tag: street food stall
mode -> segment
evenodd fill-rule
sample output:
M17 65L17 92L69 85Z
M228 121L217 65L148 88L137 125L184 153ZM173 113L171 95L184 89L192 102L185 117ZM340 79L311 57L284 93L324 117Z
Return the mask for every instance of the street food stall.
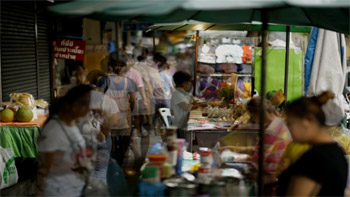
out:
M187 20L194 20L227 24L243 22L261 21L263 26L258 30L262 32L261 71L261 86L260 95L266 95L267 51L267 33L269 30L269 23L295 25L316 26L335 31L349 34L349 14L348 10L343 8L349 8L348 2L343 1L321 2L299 2L286 0L273 2L269 1L225 1L225 4L220 4L215 1L177 1L166 0L158 2L149 1L140 3L135 1L126 1L121 4L117 1L113 6L113 3L103 4L88 3L83 1L77 2L72 2L55 6L51 10L60 14L68 14L74 16L81 15L88 16L106 20L112 20L116 21L129 19L148 22L177 22ZM264 103L260 107L261 114L260 117L259 140L260 147L259 152L258 193L262 197L264 188L263 179L264 138L265 108ZM284 75L288 77L289 41L289 33L290 29L287 25L286 64L286 70ZM144 191L155 192L153 195L162 196L161 190L150 190L149 185L145 180L146 188ZM197 178L206 177L199 174L210 171L205 167L208 162L202 161L203 165ZM151 185L162 185L156 177L150 176L154 181L149 181ZM192 185L187 188L198 191L198 194L209 195L205 192L201 192L201 189L195 190ZM287 98L287 83L285 83L284 93ZM83 7L91 7L83 12L79 9L77 9ZM209 155L207 151L203 149L203 153L204 158ZM150 166L149 171L154 172L158 171ZM248 196L248 192L236 194L241 195ZM222 187L226 183L220 183L218 187ZM262 104L265 100L265 96L262 96ZM235 191L247 191L244 189L239 189ZM238 183L244 188L244 183ZM206 28L198 29L199 30L206 30ZM198 57L196 52L195 59ZM197 74L195 71L195 80ZM327 12L327 16L323 14ZM196 47L198 50L198 42ZM208 189L208 185L204 187ZM114 8L121 12L112 9ZM197 70L197 65L194 69ZM151 197L152 194L148 193ZM198 37L198 31L196 37Z
M38 161L37 162L38 154L38 148L37 141L40 134L40 130L44 125L48 117L47 112L48 103L42 99L34 100L33 96L27 93L14 93L10 95L12 101L2 103L1 108L2 108L0 118L0 147L4 150L10 149L10 159L14 161L16 168L15 173L18 178L18 182L19 186L15 188L28 188L23 190L25 195L32 195L34 190L33 177L36 177ZM1 192L5 195L15 195L14 186L9 188L3 188ZM7 187L17 183L10 173L7 179L12 180L4 186Z

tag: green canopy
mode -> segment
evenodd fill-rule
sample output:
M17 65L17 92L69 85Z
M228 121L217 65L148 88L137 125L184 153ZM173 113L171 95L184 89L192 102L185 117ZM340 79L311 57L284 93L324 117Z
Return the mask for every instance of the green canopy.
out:
M190 20L202 21L207 23L222 24L250 23L254 21L262 22L261 11L268 11L268 22L276 24L302 26L315 26L347 34L350 34L350 18L349 11L350 5L349 0L319 0L315 1L295 0L218 0L215 1L211 0L110 0L106 1L88 0L78 0L70 2L58 4L50 7L51 11L57 14L73 17L80 16L88 17L106 21L134 20L137 21L157 23L169 23Z
M149 28L150 31L161 30L165 31L186 30L225 30L248 31L261 31L262 29L262 24L253 23L233 24L213 24L203 23L196 21L189 21L191 22L175 23L162 23L156 24L150 27ZM311 27L293 26L291 26L290 29L291 32L306 33L310 33L311 31ZM269 24L268 29L268 31L282 32L286 32L286 26L284 25Z

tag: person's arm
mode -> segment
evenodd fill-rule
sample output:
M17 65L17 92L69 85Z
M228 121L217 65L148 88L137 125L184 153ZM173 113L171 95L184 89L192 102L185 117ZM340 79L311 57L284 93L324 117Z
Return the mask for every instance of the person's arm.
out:
M286 196L317 196L321 189L321 185L315 181L307 177L303 176L295 176L294 178L293 176L288 187Z
M129 100L130 106L130 110L133 111L135 106L136 98L135 93L131 93L130 95L129 93Z
M55 153L53 152L50 152L46 153L39 153L40 163L39 161L38 177L38 181L36 193L36 196L43 196L44 194L46 179L48 175L52 165L53 158Z
M113 113L115 114L104 114L104 120L102 124L101 125L101 132L98 134L103 134L103 136L97 136L99 137L99 141L103 141L105 136L108 136L110 131L111 127L117 126L119 123L119 117L117 113Z
M188 105L186 102L182 102L177 105L182 109L186 111L190 111L192 107L193 106L189 103Z
M251 153L255 150L255 146L223 146L225 147L220 147L220 150L221 152L225 150L231 150L233 152L240 153L249 154L253 154Z

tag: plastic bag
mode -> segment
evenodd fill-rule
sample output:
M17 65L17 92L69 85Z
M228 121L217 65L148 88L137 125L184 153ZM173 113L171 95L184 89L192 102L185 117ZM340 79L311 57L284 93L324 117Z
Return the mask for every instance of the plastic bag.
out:
M11 102L16 103L19 105L22 104L22 105L30 108L34 108L36 105L33 95L32 95L28 93L12 93L11 95L10 93Z
M6 188L13 185L17 183L18 179L18 175L17 170L15 165L15 161L13 149L9 148L2 148L0 145L0 189Z
M109 192L111 196L123 196L127 194L127 182L126 182L124 173L122 169L117 163L114 159L110 159L110 161L108 165L107 176L107 181Z

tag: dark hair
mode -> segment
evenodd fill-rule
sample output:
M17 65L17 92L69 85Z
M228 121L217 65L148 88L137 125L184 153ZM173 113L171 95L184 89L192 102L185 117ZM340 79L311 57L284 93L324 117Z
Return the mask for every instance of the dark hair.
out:
M178 87L183 85L184 81L185 82L191 81L192 77L191 74L188 73L183 71L177 71L173 76L174 81L176 85L177 87L178 85Z
M303 119L311 116L315 118L319 125L324 126L326 126L325 122L326 120L325 114L323 110L322 111L322 106L328 102L328 100L332 99L334 98L334 94L328 91L327 91L325 92L324 92L318 96L308 97L310 98L303 97L294 101L288 106L287 111L287 116L294 116Z
M261 97L254 97L247 103L246 107L250 114L253 114L260 115L260 108L262 101L261 102ZM277 116L278 114L277 110L276 109L269 100L266 99L265 102L265 109L266 113L273 114Z
M143 56L138 56L137 58L138 59L136 60L140 62L145 60L145 57Z
M49 119L53 118L51 117L60 113L64 110L66 110L66 107L73 104L83 98L89 93L93 90L92 86L83 84L78 86L77 86L70 89L65 96L60 98L54 103L50 106L49 111Z
M89 72L86 78L87 78L87 79L90 83L91 84L97 86L98 84L99 79L107 76L106 75L104 72L103 72L99 70L94 70L90 72Z
M155 53L153 57L153 61L157 63L158 62L162 62L160 63L165 62L166 62L166 58L160 53L159 52Z
M111 65L113 69L116 74L120 74L120 73L122 69L122 68L127 66L127 61L128 59L126 55L122 54L121 55L117 55L119 56L115 59L112 57L109 58L108 66L109 65L110 67Z
M161 69L169 69L170 67L170 65L166 62L164 63L163 63L158 66L160 70Z

